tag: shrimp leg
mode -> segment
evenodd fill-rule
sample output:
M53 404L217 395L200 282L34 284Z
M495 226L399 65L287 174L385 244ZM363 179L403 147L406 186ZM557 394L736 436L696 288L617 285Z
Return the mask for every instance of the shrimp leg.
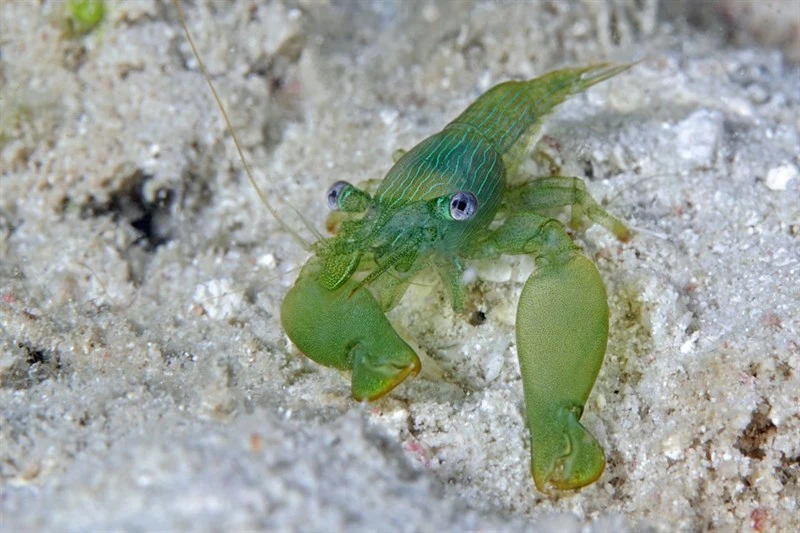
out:
M503 209L510 213L526 210L537 211L567 206L571 206L572 212L571 225L575 230L580 224L582 216L586 216L589 220L602 226L623 242L628 241L631 236L630 230L619 220L601 208L588 192L584 183L579 177L548 176L523 183L509 188L505 198Z

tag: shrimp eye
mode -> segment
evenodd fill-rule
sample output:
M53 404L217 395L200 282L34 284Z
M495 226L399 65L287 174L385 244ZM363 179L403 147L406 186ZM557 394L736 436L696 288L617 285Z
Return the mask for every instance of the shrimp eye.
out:
M464 221L473 217L478 207L478 202L476 197L470 191L458 191L451 196L449 203L449 213L452 220L457 221Z
M326 196L328 205L330 209L346 212L356 213L365 211L369 205L371 198L367 193L345 181L337 181L329 188Z
M326 195L328 207L333 210L339 210L339 198L341 194L344 189L351 186L348 182L340 180L334 183L328 190Z

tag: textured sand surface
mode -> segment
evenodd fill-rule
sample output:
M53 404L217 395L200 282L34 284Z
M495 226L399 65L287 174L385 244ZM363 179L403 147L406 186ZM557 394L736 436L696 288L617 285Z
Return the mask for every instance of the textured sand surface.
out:
M309 362L293 349L279 327L278 305L306 256L269 215L242 174L240 163L169 4L140 0L113 3L102 26L78 40L62 38L60 2L3 1L0 13L0 529L15 530L294 528L308 530L581 530L800 530L800 72L797 67L800 6L774 2L770 10L736 10L732 1L689 15L691 4L646 2L436 3L275 2L198 3L185 6L191 30L262 186L271 198L290 201L319 229L325 224L325 191L333 181L381 178L391 165L391 153L436 131L488 87L505 79L532 77L566 64L642 59L633 69L566 103L547 121L541 145L566 174L584 178L595 197L639 232L624 245L597 227L577 237L605 279L611 306L610 347L583 419L607 451L608 466L597 484L551 499L533 490L513 327L517 296L532 265L520 258L475 264L467 315L454 315L435 276L421 278L390 317L426 358L424 373L373 405L350 401L347 377ZM298 217L281 203L283 217L300 227Z

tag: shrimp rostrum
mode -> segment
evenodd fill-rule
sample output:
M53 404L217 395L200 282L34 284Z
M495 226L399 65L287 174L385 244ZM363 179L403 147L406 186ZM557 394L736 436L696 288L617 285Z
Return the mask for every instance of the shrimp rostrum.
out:
M594 202L579 178L552 176L509 186L545 115L567 98L628 68L603 64L583 68L562 69L532 80L503 82L482 95L457 118L399 158L373 194L345 182L336 182L328 191L328 204L343 213L336 235L313 244L313 253L281 305L281 321L288 336L305 355L324 366L351 370L352 397L371 401L384 395L421 367L417 355L394 331L384 314L398 302L415 273L431 265L440 273L455 311L463 309L465 294L462 279L464 260L496 257L502 254L531 254L537 268L524 285L518 305L516 335L528 423L531 433L532 471L537 488L577 489L596 480L605 468L602 448L579 420L605 354L608 328L608 309L604 285L594 264L579 252L562 223L541 213L556 207L571 206L574 221L583 216L605 227L623 241L629 237L628 229Z
M579 178L554 176L519 182L513 179L535 139L543 118L564 100L630 67L605 64L558 70L532 80L503 82L483 94L452 122L399 157L379 186L360 188L341 180L328 189L327 202L334 211L328 226L337 228L334 236L308 243L283 221L253 179L234 132L191 38L177 0L173 0L188 40L233 137L249 180L272 215L311 255L281 304L281 321L286 334L303 354L321 365L351 372L351 394L356 401L379 399L420 369L420 360L412 348L396 333L385 314L398 303L414 276L426 267L439 271L456 312L464 308L465 290L462 280L465 260L494 258L504 254L530 254L536 267L521 291L516 320L516 344L523 385L526 416L531 435L531 471L538 490L576 489L594 482L604 471L604 453L596 440L579 422L604 357L608 331L608 306L603 282L595 265L579 251L563 223L544 214L555 208L571 206L571 225L577 226L585 219L601 225L623 241L631 236L625 226L594 202Z

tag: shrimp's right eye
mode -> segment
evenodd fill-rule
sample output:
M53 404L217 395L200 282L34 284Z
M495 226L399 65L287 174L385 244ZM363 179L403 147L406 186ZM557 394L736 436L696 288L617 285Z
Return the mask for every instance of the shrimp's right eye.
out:
M336 182L329 188L326 196L328 207L333 210L337 210L345 212L362 212L366 210L370 202L371 198L367 193L345 181L340 180Z
M352 186L348 182L340 180L336 182L328 189L326 197L328 206L331 210L339 210L339 199L345 189Z

